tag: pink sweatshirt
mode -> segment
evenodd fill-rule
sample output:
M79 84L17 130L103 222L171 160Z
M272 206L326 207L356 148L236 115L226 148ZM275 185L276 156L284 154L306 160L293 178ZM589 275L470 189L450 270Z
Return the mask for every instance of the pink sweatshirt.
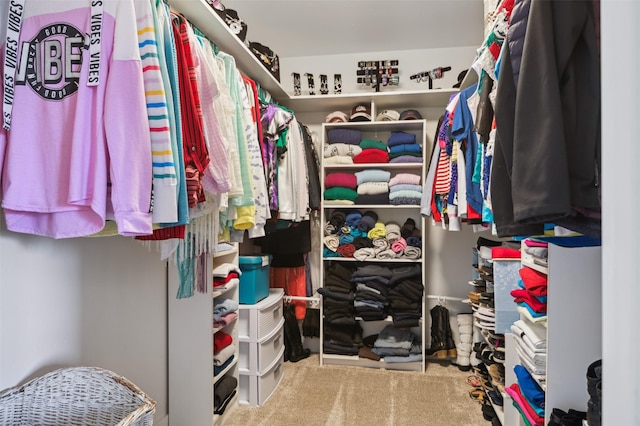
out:
M133 0L93 0L94 5L103 7L101 19L91 0L39 1L34 0L9 0L0 2L0 25L10 22L2 37L1 65L12 60L15 68L13 81L11 67L4 66L4 77L0 83L6 102L13 89L10 130L0 129L0 173L3 207L8 229L12 231L61 238L91 235L103 229L108 211L112 212L120 235L144 235L152 233L151 212L151 147ZM90 73L91 43L95 46L99 37L99 86L88 86L88 79L96 77L96 72ZM15 24L21 18L20 40L15 40Z

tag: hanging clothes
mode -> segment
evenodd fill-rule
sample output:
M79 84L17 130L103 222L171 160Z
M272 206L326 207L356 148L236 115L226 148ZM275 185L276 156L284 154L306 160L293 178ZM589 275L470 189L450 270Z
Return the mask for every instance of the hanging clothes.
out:
M156 22L150 1L134 2L137 23L138 43L140 52L151 143L151 148L153 179L153 223L176 222L178 218L178 195L176 189L177 183L176 168L171 137L167 96L165 85L162 75L158 49L157 35L155 30Z
M152 232L151 185L153 178L151 155L151 141L140 55L137 40L134 4L131 0L116 0L103 3L99 15L87 1L70 0L63 2L30 2L23 8L17 40L3 46L3 58L10 54L16 59L16 72L29 66L39 73L52 72L55 83L37 81L28 74L15 72L13 77L17 83L9 85L10 79L3 79L4 98L13 100L5 105L5 127L0 132L0 174L2 182L2 205L7 226L10 231L60 238L89 236L103 229L108 211L112 209L120 236L148 235ZM44 62L35 61L36 56L22 55L21 48L34 49L40 33L39 46L46 46L45 39L57 40L56 45L69 50L56 52L65 58L51 69L44 70ZM100 59L97 87L87 80L97 77L95 72L89 72L91 60L89 49L82 49L86 34L91 34L92 14L101 16L101 49L95 52ZM9 7L4 1L1 7Z
M278 155L278 141L290 122L293 118L293 114L285 109L275 104L269 103L262 108L261 121L264 138L264 147L263 160L266 165L265 170L269 199L269 206L271 210L277 211L279 203L277 181Z
M533 223L554 222L595 236L599 235L600 194L599 189L600 161L600 74L593 11L591 1L570 2L532 2L529 17L517 89L515 89L512 69L503 69L499 80L496 117L498 133L495 162L499 150L503 167L496 168L491 180L509 182L492 192L499 237L513 235L521 226ZM503 76L512 81L503 83Z

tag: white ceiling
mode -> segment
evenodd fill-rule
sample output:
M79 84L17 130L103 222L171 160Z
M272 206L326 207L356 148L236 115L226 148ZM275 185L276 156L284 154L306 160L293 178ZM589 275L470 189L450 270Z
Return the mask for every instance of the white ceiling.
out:
M226 8L236 10L240 18L248 24L247 40L259 42L271 48L281 57L316 56L381 51L406 50L470 46L476 46L482 41L483 27L483 0L263 0L221 0Z

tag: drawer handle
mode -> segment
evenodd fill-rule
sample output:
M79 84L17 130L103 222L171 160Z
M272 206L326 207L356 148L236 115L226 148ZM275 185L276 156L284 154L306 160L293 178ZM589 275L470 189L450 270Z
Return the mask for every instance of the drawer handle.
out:
M274 370L274 377L276 377L280 374L281 366L283 364L278 364L276 368Z
M274 344L274 348L277 348L279 346L279 342L281 337L280 333L274 340L273 342Z

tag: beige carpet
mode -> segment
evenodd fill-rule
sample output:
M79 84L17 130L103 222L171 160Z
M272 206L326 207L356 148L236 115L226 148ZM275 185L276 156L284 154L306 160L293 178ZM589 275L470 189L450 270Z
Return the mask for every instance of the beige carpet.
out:
M461 372L454 366L445 366L435 363L428 363L426 373L394 371L379 369L344 366L319 366L318 354L297 363L286 362L283 377L279 386L262 407L237 407L230 412L225 426L270 426L274 425L335 426L347 425L388 426L486 426L491 424L483 420L479 404L470 399L465 379L470 373Z

